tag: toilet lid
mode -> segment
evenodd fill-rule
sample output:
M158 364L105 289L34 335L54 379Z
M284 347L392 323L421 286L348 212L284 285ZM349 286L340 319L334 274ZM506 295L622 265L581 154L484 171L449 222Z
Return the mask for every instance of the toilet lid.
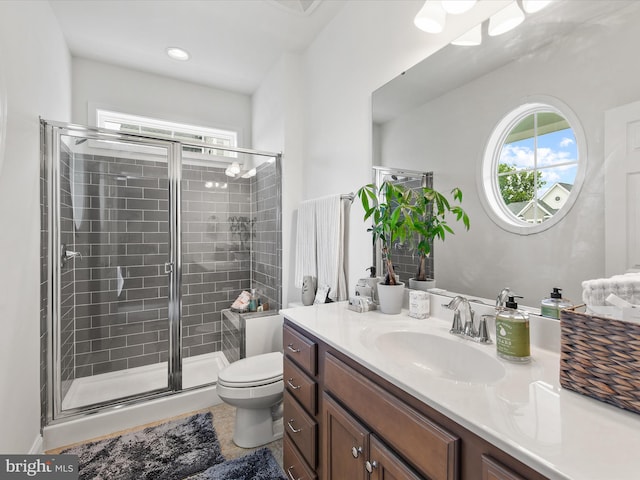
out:
M281 380L283 375L283 356L281 352L273 352L242 359L234 362L219 372L218 377L219 383L234 387L247 387L264 385Z

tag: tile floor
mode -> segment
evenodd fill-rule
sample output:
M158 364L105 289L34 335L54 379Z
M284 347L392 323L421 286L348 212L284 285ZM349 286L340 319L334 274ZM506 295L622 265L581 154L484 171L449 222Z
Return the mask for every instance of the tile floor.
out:
M231 459L239 457L259 448L251 449L246 449L238 447L232 441L235 417L235 408L223 403L214 406L208 409L213 414L213 422L221 447L222 453L226 459ZM203 410L196 412L192 412L163 420L139 426L123 431L115 432L111 434L91 440L92 441L99 440L116 436L126 433L143 429L147 427L157 425L172 420L189 416L207 410ZM281 467L283 462L282 447L282 440L277 440L266 445L272 452ZM74 444L47 451L48 454L56 454L65 449L79 444Z

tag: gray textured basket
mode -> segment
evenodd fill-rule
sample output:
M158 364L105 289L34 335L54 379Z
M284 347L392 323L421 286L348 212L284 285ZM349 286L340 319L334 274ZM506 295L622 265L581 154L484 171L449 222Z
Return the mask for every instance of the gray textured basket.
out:
M564 387L579 393L636 413L640 413L640 324L631 323L597 316L578 311L585 306L580 306L567 309L561 311L561 341L560 384Z

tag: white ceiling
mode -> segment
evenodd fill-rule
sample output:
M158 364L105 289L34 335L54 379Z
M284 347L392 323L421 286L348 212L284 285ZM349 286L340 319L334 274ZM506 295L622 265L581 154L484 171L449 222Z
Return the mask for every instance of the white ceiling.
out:
M302 53L344 5L347 0L76 0L49 0L73 55L210 86L247 94L253 93L282 54L287 52ZM169 46L180 46L192 55L186 63L170 59L164 51Z

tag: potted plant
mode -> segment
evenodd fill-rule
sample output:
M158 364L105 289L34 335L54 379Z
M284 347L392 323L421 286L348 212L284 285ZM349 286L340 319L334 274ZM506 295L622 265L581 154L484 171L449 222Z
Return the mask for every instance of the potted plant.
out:
M384 281L378 284L378 297L380 312L394 314L401 312L404 294L404 283L399 282L394 271L391 255L391 247L394 242L404 242L411 234L413 195L413 191L387 181L378 188L373 184L365 185L357 191L357 195L360 199L364 210L364 221L371 220L373 225L366 230L371 232L374 246L379 242L383 261L386 268Z
M415 200L410 209L410 213L405 219L407 227L411 230L413 235L409 237L412 242L412 246L419 258L417 273L415 278L410 280L410 288L424 290L435 287L435 280L427 278L426 271L426 260L431 253L433 242L436 238L444 241L446 233L455 234L447 221L447 217L454 216L456 221L462 221L467 231L470 226L468 215L459 205L452 205L452 202L462 203L462 191L456 187L451 191L452 199L451 203L442 193L427 187L414 191Z

